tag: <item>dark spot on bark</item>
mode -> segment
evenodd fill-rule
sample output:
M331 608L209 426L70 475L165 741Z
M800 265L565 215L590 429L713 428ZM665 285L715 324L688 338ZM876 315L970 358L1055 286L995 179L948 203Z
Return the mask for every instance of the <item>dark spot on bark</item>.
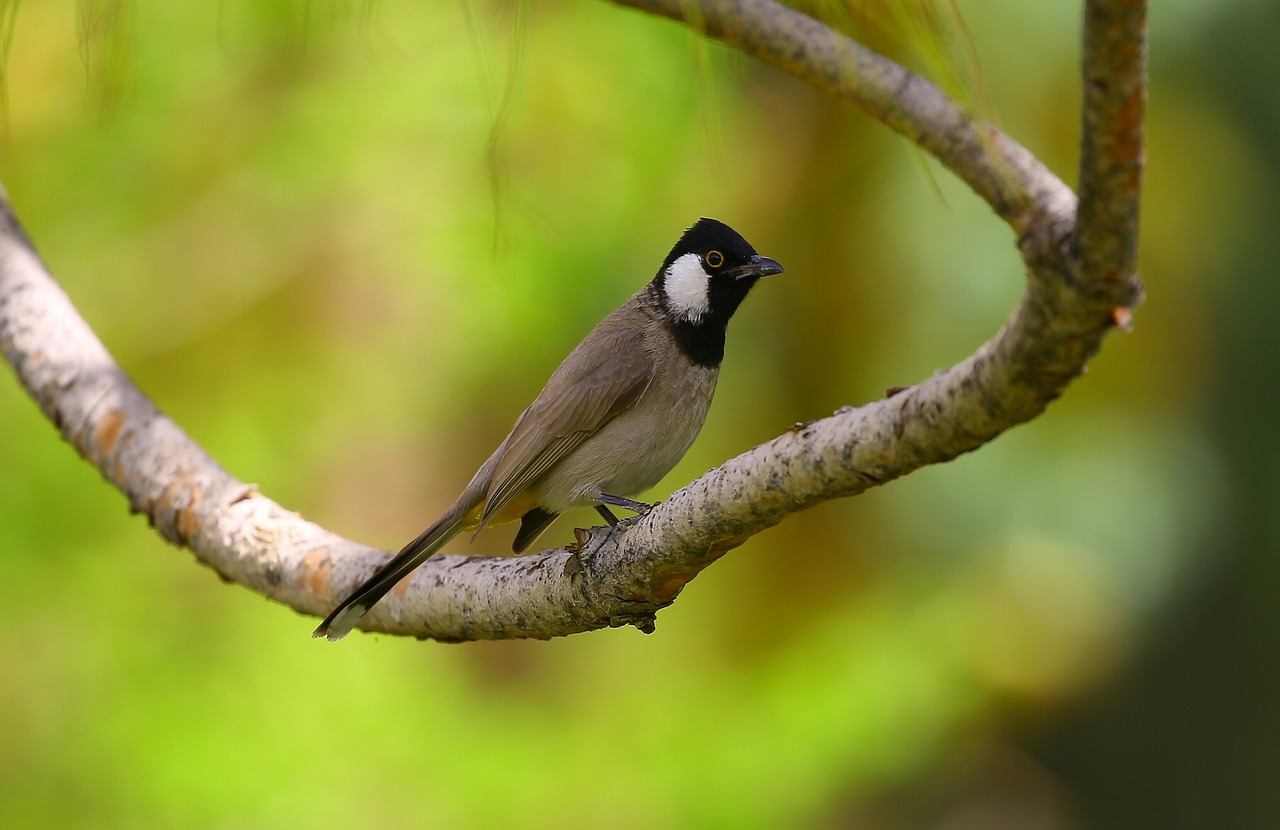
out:
M872 486L883 484L883 480L879 477L871 473L855 468L852 470L858 478Z

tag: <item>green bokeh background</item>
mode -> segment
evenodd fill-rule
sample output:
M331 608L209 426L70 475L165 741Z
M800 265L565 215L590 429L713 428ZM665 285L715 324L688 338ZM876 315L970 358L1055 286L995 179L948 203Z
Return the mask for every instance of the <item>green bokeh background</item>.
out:
M56 434L14 382L0 386L0 824L16 827L1280 827L1280 708L1275 401L1280 108L1270 44L1280 10L1260 0L1153 3L1151 104L1141 263L1149 295L1132 334L1111 337L1085 377L1043 416L976 453L862 496L797 515L714 564L659 619L655 636L616 629L556 641L444 645L362 634L333 646L308 639L313 622L218 578L160 540ZM859 112L665 21L587 0L527 4L517 38L505 3L131 2L123 38L78 37L75 4L41 0L19 6L10 53L0 177L49 267L119 361L156 402L233 473L321 525L369 543L396 548L444 508L574 342L647 279L681 230L702 214L725 219L789 270L758 288L733 323L718 397L701 438L654 498L786 428L954 365L995 330L1022 290L1012 234L942 168ZM960 4L986 83L969 89L1003 127L1072 183L1078 137L1078 4L994 1ZM543 541L561 545L586 512L560 522ZM470 550L505 551L509 532L493 531Z

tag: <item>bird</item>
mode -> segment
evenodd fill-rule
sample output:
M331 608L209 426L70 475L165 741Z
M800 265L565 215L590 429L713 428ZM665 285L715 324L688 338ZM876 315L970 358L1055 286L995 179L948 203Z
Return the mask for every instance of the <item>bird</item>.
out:
M650 489L679 462L699 434L709 409L723 359L727 324L758 280L784 271L776 260L761 255L736 231L716 219L702 218L685 231L663 261L652 280L598 324L567 356L449 509L348 596L318 626L312 636L340 640L391 589L460 532L520 520L512 551L521 554L560 514L574 507L594 507L612 527L618 524L610 506L644 515L651 506L629 498Z

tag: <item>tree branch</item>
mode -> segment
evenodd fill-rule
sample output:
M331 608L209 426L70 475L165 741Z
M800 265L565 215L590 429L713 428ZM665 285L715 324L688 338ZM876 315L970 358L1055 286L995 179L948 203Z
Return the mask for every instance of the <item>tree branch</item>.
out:
M1074 253L1086 278L1111 282L1129 276L1136 266L1140 191L1144 164L1143 133L1146 91L1145 40L1146 9L1144 0L1096 0L1086 3L1083 51L1083 81L1082 146L1080 170L1080 202Z
M446 556L426 562L360 621L364 629L448 640L554 636L627 623L651 631L656 612L673 601L685 584L715 559L786 516L829 499L850 496L931 463L946 461L1037 415L1079 374L1111 328L1125 323L1142 290L1133 272L1141 155L1142 3L1108 0L1087 4L1085 137L1080 182L1091 227L1075 229L1075 196L1024 149L950 100L939 89L805 16L766 0L708 0L697 7L704 31L854 102L918 142L964 179L1016 230L1029 275L1026 292L1000 331L968 360L892 397L799 426L704 475L618 534L597 530L582 534L575 550L548 551L513 559ZM171 542L188 548L224 577L307 614L321 615L386 559L387 553L340 538L278 506L226 472L132 385L42 266L6 201L0 198L0 346L23 384L66 438ZM618 0L678 19L694 5L688 0Z
M685 23L702 33L783 70L813 86L852 103L932 154L993 207L1018 235L1070 218L1075 212L1075 194L1027 151L988 122L976 117L932 83L801 12L771 0L611 0L616 3Z

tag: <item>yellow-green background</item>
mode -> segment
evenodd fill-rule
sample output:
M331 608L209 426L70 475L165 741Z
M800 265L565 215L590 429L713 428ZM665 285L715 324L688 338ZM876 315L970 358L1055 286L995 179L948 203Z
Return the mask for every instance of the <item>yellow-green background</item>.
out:
M1112 336L1088 372L1045 415L974 454L862 496L792 517L712 566L659 619L655 636L617 629L552 641L449 646L360 634L334 646L309 639L314 622L227 583L161 541L57 435L12 381L0 385L0 824L15 827L1280 827L1280 650L1276 406L1279 103L1271 44L1280 13L1262 0L1153 3L1151 107L1141 261L1149 295L1132 334ZM681 230L703 214L727 220L788 271L758 287L732 325L720 390L702 437L654 497L784 429L952 366L994 331L1021 292L1022 272L1010 232L946 172L868 118L769 68L697 41L677 25L589 0L531 3L517 40L507 5L487 2L129 2L124 38L77 34L76 3L32 0L19 6L10 52L0 177L49 267L133 379L233 473L316 522L366 542L396 548L444 508L562 356L597 319L646 281ZM1071 183L1078 135L1078 4L992 0L959 4L986 81L967 86L974 100ZM563 519L543 541L561 545L586 513ZM504 551L507 536L481 536L476 551Z

